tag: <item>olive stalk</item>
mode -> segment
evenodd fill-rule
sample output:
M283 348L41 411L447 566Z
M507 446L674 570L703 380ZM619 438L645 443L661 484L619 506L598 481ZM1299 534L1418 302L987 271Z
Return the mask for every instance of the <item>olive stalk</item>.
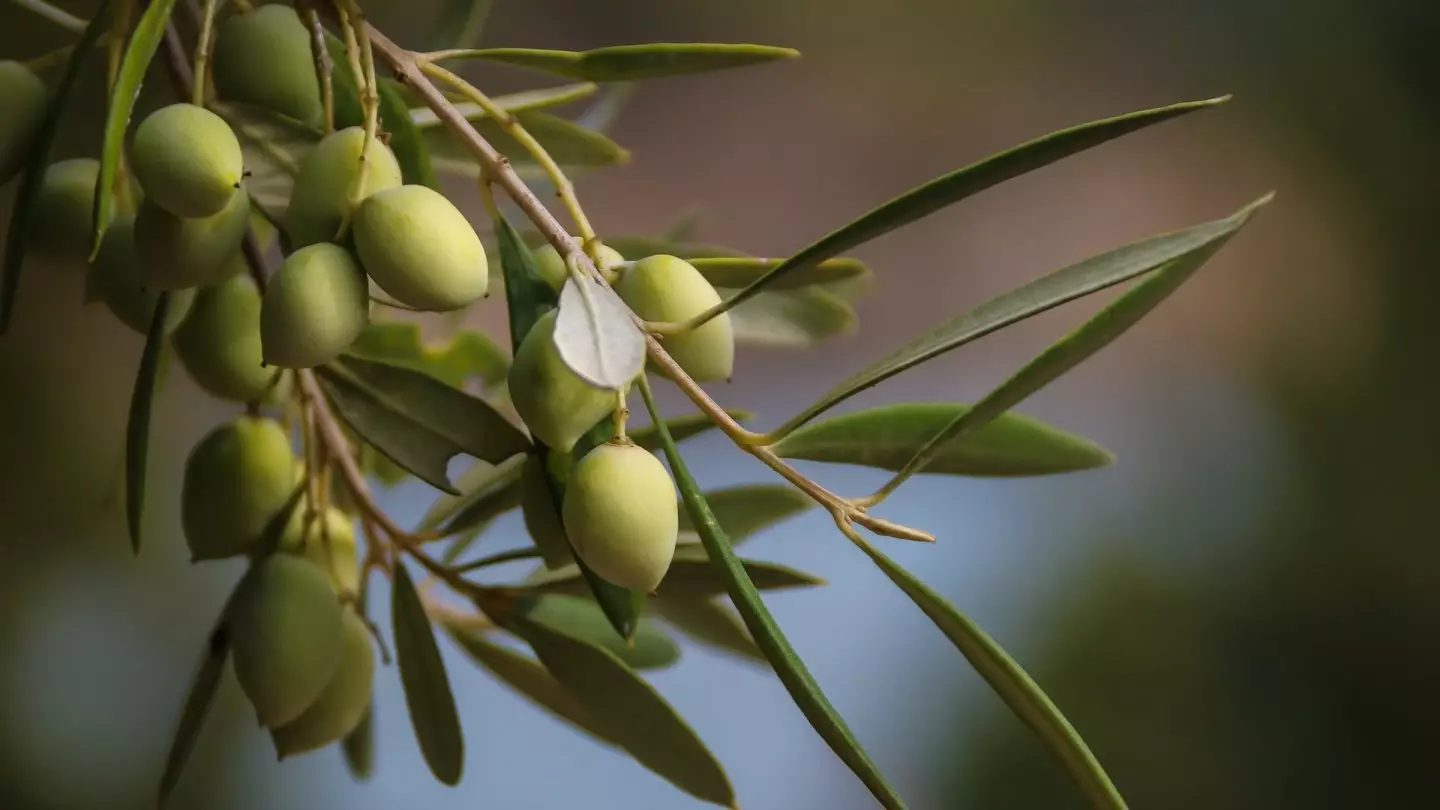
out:
M212 35L217 5L216 0L204 0L200 27L196 42L193 74L192 103L198 106L204 106L208 67L211 57Z
M310 0L299 0L300 14L309 32L311 49L322 97L323 117L322 121L324 134L334 133L335 127L333 73L333 64L326 44L325 33L318 14Z

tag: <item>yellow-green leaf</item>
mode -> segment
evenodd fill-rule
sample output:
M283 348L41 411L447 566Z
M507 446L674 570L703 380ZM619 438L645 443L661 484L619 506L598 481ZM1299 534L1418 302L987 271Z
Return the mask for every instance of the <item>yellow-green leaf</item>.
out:
M650 43L645 44L607 47L583 52L517 48L471 49L440 52L436 57L486 60L573 78L597 82L620 82L699 73L740 67L799 56L799 52L788 48L758 45L705 43Z

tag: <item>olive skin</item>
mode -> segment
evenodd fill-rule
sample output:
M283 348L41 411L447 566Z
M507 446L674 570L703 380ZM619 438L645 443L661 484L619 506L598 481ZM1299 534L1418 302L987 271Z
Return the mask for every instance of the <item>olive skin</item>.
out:
M567 487L562 510L563 524L576 552L598 576L621 587L651 592L660 584L673 559L678 533L678 509L675 486L664 466L652 453L634 445L611 443L595 447L576 463Z
M648 321L677 323L686 321L721 303L721 298L712 285L689 263L673 256L657 255L638 261L621 275L615 289L623 301L638 315ZM690 332L663 338L663 347L688 375L698 382L729 380L733 372L734 352L734 336L729 314L723 313Z
M364 622L353 611L343 612L341 631L341 648L334 672L314 702L292 721L272 730L271 735L278 757L282 759L321 748L346 736L357 726L370 706L374 682L375 659L370 633Z
M350 194L359 170L359 160L364 144L364 130L358 126L335 131L322 139L300 162L292 196L284 216L285 228L293 250L317 243L334 241L350 206ZM392 151L377 139L373 139L365 153L368 165L361 200L375 193L400 186L402 182L401 169Z
M104 236L92 267L92 279L100 299L117 319L130 329L143 335L148 334L159 294L147 290L143 280L144 273L135 243L135 217L123 214L113 221ZM173 333L185 320L192 306L194 290L180 290L172 293L164 327L165 334Z
M573 563L573 555L551 492L544 467L539 455L531 453L522 466L520 483L521 505L523 521L547 568L554 569Z
M253 280L243 272L237 272L225 281L197 292L189 315L176 332L173 342L180 360L193 380L206 392L223 400L245 403L260 400L272 387L280 370L265 367L262 358L260 327L261 298Z
M258 106L312 126L319 126L323 116L322 96L313 61L308 31L293 8L282 4L271 4L229 18L218 27L214 45L212 77L218 94L222 99Z
M553 339L557 311L553 310L540 318L522 341L517 351L507 379L508 390L513 407L534 436L549 447L568 453L583 435L598 422L612 413L617 405L615 392L593 386L570 369L560 356Z
M565 262L553 245L547 244L533 252L537 270L543 281L553 290L558 293L563 287L569 275ZM599 252L604 264L612 267L625 261L623 256L608 246L602 246ZM575 239L577 246L580 240Z
M58 161L47 167L33 210L28 248L39 255L69 261L83 261L93 240L92 213L99 170L99 162L88 157Z
M0 61L0 108L5 112L0 118L0 185L7 183L26 165L46 117L48 106L48 92L42 80L22 64L12 60Z
M234 273L238 266L235 260L240 254L241 243L250 221L249 196L242 188L233 194L229 203L218 214L202 218L184 218L176 216L147 199L140 206L135 219L136 246L142 260L147 287L159 290L171 290L212 285L224 280Z
M462 308L485 296L489 279L488 264L481 240L462 213L444 196L426 186L408 185L383 191L366 198L356 213L354 224L355 248L367 273L383 291L401 303L421 311L444 312Z
M336 245L321 242L291 253L271 279L261 305L260 330L264 359L267 364L290 368L310 368L333 360L354 342L369 321L369 295L365 275L348 251Z
M345 644L342 606L325 572L308 560L287 554L274 554L255 562L234 592L226 618L235 673L262 726L275 730L296 720L317 701L337 670Z
M181 523L193 560L219 559L253 551L267 524L284 508L295 486L296 460L284 428L273 419L245 416L216 427L193 448L185 464L181 494Z
M358 591L359 579L359 561L354 519L343 510L332 507L327 509L323 517L310 520L307 529L306 510L302 507L293 511L279 545L279 550L304 557L328 572L338 593L354 593Z
M149 201L178 217L191 218L211 217L225 209L238 187L243 174L243 155L237 138L227 123L215 113L193 104L177 103L153 112L136 128L131 149L132 168Z

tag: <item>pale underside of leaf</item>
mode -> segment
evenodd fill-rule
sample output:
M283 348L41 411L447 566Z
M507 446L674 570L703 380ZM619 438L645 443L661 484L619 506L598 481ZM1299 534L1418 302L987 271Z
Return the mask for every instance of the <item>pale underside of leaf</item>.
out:
M644 336L633 320L629 309L612 289L588 276L572 274L562 289L556 321L554 339L561 358L578 376L598 387L617 391L628 385L643 369L646 350Z

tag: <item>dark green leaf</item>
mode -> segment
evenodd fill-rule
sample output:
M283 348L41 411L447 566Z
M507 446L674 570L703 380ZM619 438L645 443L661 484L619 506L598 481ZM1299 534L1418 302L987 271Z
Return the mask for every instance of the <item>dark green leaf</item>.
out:
M926 183L890 201L806 247L745 288L727 303L734 306L746 300L783 276L806 269L1003 182L1129 133L1188 113L1214 106L1227 100L1229 96L1202 101L1181 103L1092 122L1050 134L1000 153Z
M732 543L737 545L752 535L793 515L811 508L815 504L808 496L789 485L744 485L706 493L705 497L718 522L724 527ZM682 507L680 518L681 531L694 531L688 513Z
M687 260L715 287L740 288L752 283L781 264L782 260L747 257L693 257ZM796 272L792 272L778 279L769 286L771 290L792 289L805 286L851 280L869 275L869 270L865 264L853 258L834 258Z
M703 548L696 544L683 544L678 547L670 568L656 592L660 595L705 598L726 593L726 582L722 574L710 561ZM823 585L825 581L817 577L779 564L749 560L740 560L755 587L759 590L772 590ZM579 571L573 565L556 569L543 571L526 580L525 587L538 592L562 594L579 594L584 592Z
M392 79L380 79L378 83L379 106L382 126L390 136L389 145L401 167L404 183L422 185L439 190L439 183L431 164L427 145L419 130L413 123L402 85Z
M573 122L542 111L534 110L516 113L514 117L557 163L564 167L597 168L621 165L629 161L629 153L605 135L582 127ZM472 121L472 126L503 155L518 165L533 164L534 160L529 151L497 122L487 117L478 117ZM447 128L433 127L421 131L428 147L434 157L452 161L474 163L474 157Z
M367 359L410 367L424 372L456 388L460 388L476 377L486 386L491 386L503 380L508 372L510 358L489 336L473 331L463 331L456 334L445 344L428 344L423 340L420 325L414 321L376 321L367 326L345 353Z
M138 554L141 546L145 498L149 434L153 404L162 353L166 344L164 329L171 302L171 294L163 291L157 297L151 323L133 387L126 429L126 506L127 524L133 552Z
M447 0L442 5L431 35L426 50L431 51L454 48L464 48L472 46L478 39L492 8L492 0Z
M548 671L580 703L606 733L646 767L697 798L726 807L734 806L734 791L719 762L670 704L611 652L584 639L531 620L519 613L492 617L525 639Z
M865 541L857 540L860 546L892 581L937 625L1009 707L1042 741L1061 762L1095 807L1125 810L1126 804L1098 761L1076 731L1041 689L1005 651L979 627L927 586Z
M404 566L396 565L393 579L392 600L392 617L396 658L412 723L423 755L434 776L445 785L455 786L461 779L464 756L463 738L450 685L425 608Z
M282 213L288 204L301 160L321 139L322 133L318 130L260 107L230 102L226 103L213 103L209 106L230 125L242 147L246 172L245 187L253 206L265 216Z
M363 110L360 102L357 77L351 67L344 43L341 39L327 32L326 37L326 45L332 60L332 76L334 124L337 130L355 126L361 126L364 122Z
M803 427L783 439L772 448L780 457L813 461L852 464L898 471L947 424L969 412L972 406L948 403L917 403L882 406L843 415ZM952 443L924 469L926 473L980 476L1035 476L1083 470L1107 465L1114 459L1107 451L1091 442L1024 415L1011 413L999 416L960 442Z
M653 255L671 255L691 261L703 258L747 258L744 253L725 247L707 244L653 237L622 236L605 238L605 244L629 259L636 260Z
M307 482L303 479L295 485L286 501L281 507L266 523L255 545L255 556L261 557L274 553L278 550L294 513L307 493ZM191 561L214 558L196 557Z
M547 109L568 104L593 95L598 88L594 83L585 82L525 91L493 97L492 102L509 113ZM442 126L439 118L430 108L415 108L409 113L413 123L422 130ZM453 105L467 120L473 121L488 117L483 108L472 102L458 102Z
M1065 303L1142 275L1173 259L1228 238L1238 230L1265 200L1261 199L1226 218L1171 233L1149 237L1075 263L1001 295L943 323L842 382L776 433L784 434L844 400L914 366L1012 324Z
M126 134L134 107L151 61L161 41L175 4L175 0L151 0L132 32L121 60L114 85L109 95L93 215L93 241L91 247L92 259L99 248L103 235L115 213L115 185L120 162L124 151Z
M803 348L815 345L825 340L849 334L855 330L856 318L852 306L839 296L817 287L761 292L730 313L736 342L778 347ZM719 293L723 299L736 295L735 291L720 289Z
M853 734L828 700L773 618L741 561L735 554L723 529L711 511L703 495L662 423L661 436L666 457L691 518L713 563L724 571L729 595L757 644L806 718L837 755L860 779L887 810L903 810L905 804L861 747ZM659 412L646 380L641 378L639 388L652 417L659 421Z
M959 439L974 434L1030 395L1070 370L1115 340L1172 293L1222 247L1255 210L1270 199L1268 195L1243 211L1236 228L1164 264L1153 274L1118 298L1079 328L1046 350L966 412L957 415L935 433L926 444L919 447L886 487L889 492L909 476L925 470Z
M618 634L597 603L590 599L556 593L541 595L524 600L519 610L530 620L556 631L565 633L606 649L627 665L638 670L665 668L676 662L681 654L678 646L663 631L647 620L640 620L631 639L627 641Z
M35 202L41 189L61 120L82 67L92 51L101 33L107 28L109 0L101 0L90 22L74 46L55 91L51 98L34 144L28 157L19 189L13 201L5 248L3 269L0 273L0 336L8 331L13 312L24 257L34 213ZM87 275L87 302L90 287Z
M654 612L689 638L695 641L768 667L768 661L751 638L743 623L730 606L710 599L663 596L650 599L648 603Z
M372 775L374 764L374 702L366 712L359 723L342 741L342 751L346 765L353 778L359 781L365 781Z
M515 48L451 51L445 57L488 60L573 78L598 82L619 82L698 73L733 68L799 56L798 50L756 45L699 43L650 43L638 45L614 46L584 52Z
M483 477L479 474L468 480L462 476L461 497L442 508L437 501L437 508L422 521L422 527L431 528L444 524L443 534L458 534L481 526L519 505L519 479L524 456L517 456L496 467L488 469Z
M217 625L211 632L191 683L168 755L158 791L157 806L164 807L174 789L193 750L217 690L230 649L228 634L223 624Z
M512 346L512 352L517 350L524 337L540 318L558 305L557 296L539 274L533 253L504 216L497 213L493 220L499 246L501 266L504 276Z
M544 667L532 659L485 639L480 632L447 621L444 625L454 641L473 659L497 678L554 716L609 745L616 745L577 700L567 692Z

